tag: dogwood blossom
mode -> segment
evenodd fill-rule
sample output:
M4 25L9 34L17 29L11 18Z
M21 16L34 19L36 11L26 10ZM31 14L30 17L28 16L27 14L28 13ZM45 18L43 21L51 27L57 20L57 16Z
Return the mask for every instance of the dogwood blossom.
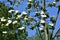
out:
M13 24L15 24L19 21L13 21Z
M8 23L11 23L13 21L9 20L8 19Z
M41 13L41 15L44 14L44 11L41 11L40 15Z
M9 23L8 23L4 26L9 26Z
M46 18L48 16L45 15L41 15L42 18Z
M56 4L55 0L53 3Z
M3 16L1 19L1 21L6 21L6 18L5 20Z
M5 34L8 32L6 31L1 32Z
M45 20L41 19L40 21L41 23L45 23Z
M31 1L33 0L28 0Z
M7 12L11 13L15 11L14 10L10 10Z
M22 30L26 28L24 27L21 27L17 29Z
M25 15L28 14L24 11L23 10L22 15Z
M25 17L24 20L28 20L29 19Z
M53 26L55 25L51 23L51 24L48 25Z
M38 28L41 30L43 30L43 27Z
M19 10L16 10L14 14L16 15L18 12L19 14Z

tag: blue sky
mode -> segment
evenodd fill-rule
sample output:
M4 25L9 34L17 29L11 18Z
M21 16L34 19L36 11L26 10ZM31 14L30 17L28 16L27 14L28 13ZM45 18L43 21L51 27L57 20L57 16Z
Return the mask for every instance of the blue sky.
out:
M25 9L27 6L27 0L25 0L25 1L20 3L18 6L19 7L15 7L14 5L15 10L20 10L20 12L25 11ZM52 7L47 7L46 9L48 10L50 17L52 16L56 16L58 9L54 7L50 8ZM56 24L55 29L53 34L55 35L55 34L60 27L60 13ZM34 35L36 33L36 29L32 30L31 31L28 27L27 29L29 37L30 36ZM1 1L5 1L6 5L10 4L5 0L0 0ZM55 0L50 0L48 1L53 2ZM60 3L59 1L57 4L58 6ZM35 12L30 12L33 13Z

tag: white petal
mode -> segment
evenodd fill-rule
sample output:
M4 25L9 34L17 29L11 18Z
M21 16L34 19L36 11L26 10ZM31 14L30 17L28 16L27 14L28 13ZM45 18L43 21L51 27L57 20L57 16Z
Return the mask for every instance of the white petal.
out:
M29 19L25 17L24 20L28 20Z
M43 30L43 27L38 28L41 30Z
M41 11L40 15L41 13L41 15L44 14L44 11Z
M9 26L9 23L7 23L6 26Z
M22 17L22 15L17 15L18 18Z
M28 0L31 1L33 0Z
M45 15L41 15L42 18L48 17Z
M53 3L56 4L55 0Z
M19 10L16 10L15 12L15 16L18 12L19 14Z
M13 24L16 24L17 22L18 21L13 21Z
M5 20L3 16L1 19L1 21L6 21L6 18Z
M17 29L22 30L26 28L24 27L22 27Z
M11 13L15 10L10 10L7 12Z
M55 25L51 23L51 24L48 25L53 26Z
M40 23L41 21L41 23L45 23L45 20L41 19Z
M23 10L22 15L25 14L25 15L28 14L24 11Z
M13 21L9 20L8 19L8 23L11 23Z
M8 32L6 31L1 32L6 34Z

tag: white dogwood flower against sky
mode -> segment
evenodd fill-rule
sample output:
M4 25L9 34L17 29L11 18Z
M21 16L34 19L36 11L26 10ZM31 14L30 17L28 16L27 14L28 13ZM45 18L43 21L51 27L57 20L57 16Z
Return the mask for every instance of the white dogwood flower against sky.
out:
M43 27L39 27L39 30L43 30Z
M10 9L12 10L7 11L10 13L14 12L14 10Z
M42 18L46 18L48 16L45 15L41 15Z
M52 23L48 24L51 26L54 26L54 24Z
M43 12L45 11L41 11L40 13L41 15L46 13Z
M17 19L18 18L22 17L22 15L17 15Z
M19 10L16 10L14 14L15 16L18 12L19 14Z
M28 0L31 1L33 0Z
M26 15L27 14L24 10L21 14L22 15Z
M41 23L45 23L45 20L41 19L40 22Z
M1 32L5 34L8 32L6 31Z
M26 28L24 27L21 27L17 29L22 30Z

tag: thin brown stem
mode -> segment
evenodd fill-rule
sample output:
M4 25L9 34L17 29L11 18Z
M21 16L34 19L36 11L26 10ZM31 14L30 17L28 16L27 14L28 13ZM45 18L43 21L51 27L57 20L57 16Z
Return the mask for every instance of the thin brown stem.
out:
M49 40L48 39L47 27L46 22L45 24L44 30L45 34L45 40ZM45 5L46 7L45 2L47 0L42 0L42 8L44 9L42 9L45 13ZM45 21L46 21L46 20L45 19Z

